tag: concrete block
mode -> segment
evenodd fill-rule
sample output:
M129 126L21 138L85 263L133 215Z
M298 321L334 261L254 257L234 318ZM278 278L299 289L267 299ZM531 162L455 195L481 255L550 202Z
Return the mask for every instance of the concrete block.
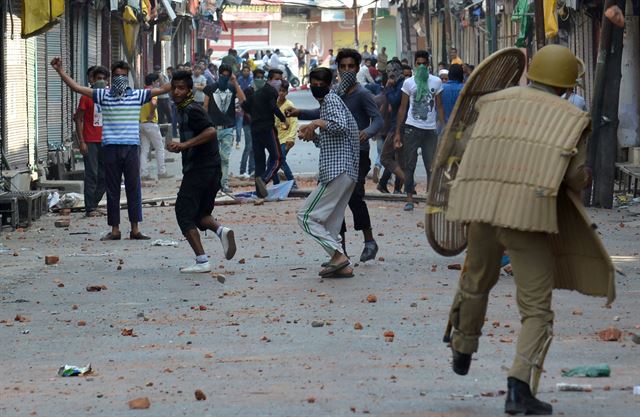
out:
M632 147L634 148L629 148L629 162L633 165L640 165L640 147Z
M84 186L83 181L67 180L41 180L38 185L38 189L57 189L61 194L71 192L75 192L80 194L84 194Z

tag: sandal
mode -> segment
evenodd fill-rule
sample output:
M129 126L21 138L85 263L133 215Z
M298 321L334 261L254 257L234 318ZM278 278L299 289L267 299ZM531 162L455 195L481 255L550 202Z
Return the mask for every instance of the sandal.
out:
M345 267L338 271L337 271L329 275L324 275L323 278L350 278L354 277L354 275L353 268L349 267ZM347 270L350 272L341 272L344 271Z
M338 264L334 264L330 263L326 268L320 271L319 275L323 277L324 277L328 275L332 275L350 265L350 260L346 260Z
M110 232L108 233L100 239L100 241L104 241L121 240L121 234L113 234Z
M133 240L150 240L150 237L145 235L140 232L139 232L136 234L130 233L130 239Z

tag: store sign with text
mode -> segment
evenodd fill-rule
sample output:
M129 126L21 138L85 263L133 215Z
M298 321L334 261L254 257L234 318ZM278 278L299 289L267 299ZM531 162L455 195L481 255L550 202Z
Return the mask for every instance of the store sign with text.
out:
M244 5L240 6L230 5L224 9L223 18L225 22L236 21L281 21L281 5Z

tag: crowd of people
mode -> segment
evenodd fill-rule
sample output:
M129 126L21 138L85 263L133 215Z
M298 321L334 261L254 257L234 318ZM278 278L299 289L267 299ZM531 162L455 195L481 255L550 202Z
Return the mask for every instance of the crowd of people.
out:
M120 190L123 176L132 240L150 239L142 233L141 177L148 177L147 151L154 146L160 179L167 176L162 152L181 153L183 175L175 206L177 224L194 252L195 263L180 270L186 273L210 272L211 268L198 231L210 230L219 237L226 260L236 253L235 232L212 217L217 191L229 191L229 156L235 139L246 138L240 173L254 174L257 197L266 198L268 182L277 183L280 168L287 179L296 182L285 158L297 139L312 142L319 148L318 183L296 214L300 228L323 248L329 257L318 273L323 278L349 278L355 274L345 243L347 205L353 214L354 229L362 233L364 243L360 262L374 260L379 249L365 197L365 185L371 168L370 139L376 142L379 162L375 160L373 177L380 192L388 193L387 184L395 175L394 192L407 194L404 210L414 210L415 170L419 154L429 175L439 137L474 66L463 63L453 48L449 65L441 62L435 70L428 51L416 51L412 63L371 50L340 49L334 57L331 49L327 66L318 62L319 52L312 47L308 60L314 64L309 74L310 91L319 105L312 109L299 109L287 98L290 87L280 68L253 69L238 62L232 51L220 67L183 64L163 75L159 68L145 77L145 89L130 88L128 63L120 61L110 69L95 67L88 72L91 87L80 85L65 73L58 57L50 63L72 90L82 95L76 117L80 149L85 157L85 202L88 217L94 215L103 192L107 193L107 221L111 229L101 240L120 240ZM552 335L551 291L561 278L560 287L606 297L610 303L615 296L612 263L581 207L577 193L591 182L590 170L585 167L589 115L574 89L581 70L577 58L565 47L550 44L534 56L528 74L530 86L509 88L481 97L476 104L479 114L457 176L451 187L447 220L468 224L468 252L450 314L453 372L466 375L478 346L490 291L498 279L500 263L505 251L511 256L522 324L515 360L509 372L505 413L543 415L552 414L552 406L535 398L536 384ZM180 141L162 142L157 122L176 123ZM580 235L581 246L568 260L556 253ZM503 153L531 155L504 163ZM486 197L496 195L508 203L505 210ZM553 176L539 172L549 161ZM503 117L504 108L514 109L511 119ZM553 274L561 261L563 275ZM496 152L478 151L489 146Z

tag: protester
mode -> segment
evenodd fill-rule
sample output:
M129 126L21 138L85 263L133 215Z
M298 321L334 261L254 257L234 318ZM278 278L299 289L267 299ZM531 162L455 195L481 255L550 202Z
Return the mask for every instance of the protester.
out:
M85 215L89 217L96 217L104 214L97 207L105 193L104 160L102 146L102 134L103 118L101 106L95 104L92 98L82 94L74 118L80 151L83 156L84 170L84 193ZM92 89L106 88L106 82L110 74L106 67L94 66L87 69L87 77Z
M194 92L194 96L197 103L203 106L205 97L204 90L207 85L207 81L206 77L204 77L203 73L203 69L200 65L196 65L193 70Z
M309 56L310 60L309 65L309 70L316 68L318 65L318 60L320 55L320 51L318 47L315 43L311 43L311 47L309 50Z
M209 63L204 71L204 75L207 81L207 85L211 85L217 81L217 75L218 73L216 65L212 63Z
M400 107L403 95L403 87L405 80L400 62L396 60L392 60L387 67L387 74L388 80L385 86L384 92L389 109L389 124L388 133L383 144L381 156L381 162L385 169L376 189L383 193L389 193L387 186L389 180L392 174L395 174L395 178L394 194L400 194L405 179L404 168L404 158L402 150L397 149L394 145L394 141L398 120L398 111Z
M158 123L163 124L172 123L172 117L169 93L163 94L157 97ZM169 83L169 77L161 72L161 66L157 65L154 68L154 73L158 75L159 85L164 85Z
M402 64L402 72L405 79L411 78L413 75L413 70L411 66L407 64Z
M450 64L454 64L463 65L463 60L458 56L458 52L456 48L452 47L453 48L450 48L449 54Z
M281 122L286 124L286 118L277 105L278 93L282 83L282 71L277 69L271 69L268 74L268 83L264 83L264 79L257 79L254 71L254 87L256 91L251 94L242 105L243 110L248 113L251 118L251 134L253 142L253 150L255 161L255 174L256 194L261 198L265 198L268 194L266 186L277 173L282 161L282 155L280 151L280 145L275 133L275 123L274 114ZM264 150L268 151L270 157L267 164Z
M361 262L373 260L378 252L378 246L373 236L371 221L367 206L364 201L366 177L371 167L371 161L369 157L370 146L368 140L373 137L382 128L384 123L374 99L373 95L357 82L357 73L361 60L361 56L355 49L341 49L336 57L339 72L340 82L336 88L336 93L344 102L352 115L355 119L359 130L360 150L358 155L359 167L355 188L349 201L349 206L353 214L355 230L363 232L364 240L364 248L360 257ZM319 109L311 110L289 109L288 114L307 120L320 117ZM343 224L342 232L343 252L347 253L344 235L346 231L346 224Z
M241 105L245 100L245 96L237 81L235 76L232 72L232 68L226 64L222 64L219 69L218 81L212 85L206 87L204 91L205 95L204 106L217 132L217 140L219 148L219 154L221 162L221 170L222 174L221 183L222 190L227 193L231 192L229 184L229 159L233 142L233 133L236 121L236 112L235 108L236 98Z
M448 75L449 77L448 81L443 86L443 90L441 95L441 99L444 112L444 123L448 122L450 116L456 102L464 85L463 67L457 64L451 64Z
M279 49L275 49L275 50L271 55L269 59L268 66L271 69L280 69L281 63L279 56L280 52L280 50Z
M417 161L417 150L421 149L422 158L429 179L431 175L431 163L437 144L437 119L444 127L444 114L441 101L442 81L437 77L428 73L429 55L427 51L417 51L414 58L415 68L415 75L404 82L402 89L403 94L398 116L394 142L396 148L404 148L404 163L405 189L407 196L405 211L411 211L414 207L413 195L415 192L414 173Z
M170 84L148 90L129 88L129 64L123 61L116 62L112 67L111 89L94 89L80 85L64 72L60 58L55 57L50 63L60 76L64 83L75 92L93 98L94 102L102 107L103 121L103 133L102 138L107 198L107 216L111 231L100 240L120 240L120 205L121 183L123 175L127 199L127 207L131 226L130 239L145 240L150 238L139 231L139 224L142 220L139 147L140 143L139 116L141 107L153 97L166 93L170 88Z
M292 189L297 189L298 187L292 172L286 160L286 157L288 153L295 144L295 140L297 135L298 125L298 119L295 117L287 117L286 123L280 123L278 119L275 121L277 130L277 134L280 144L282 159L281 169L285 175L285 178L289 181L294 181ZM285 80L283 80L279 92L277 103L280 110L285 115L286 111L294 107L294 103L287 99L287 96L289 92L289 83ZM278 185L279 181L278 175L273 176L273 183Z
M449 81L449 70L445 69L440 69L438 72L438 76L442 82L443 84ZM454 64L452 65L457 65L455 64Z
M344 213L358 178L359 133L357 123L343 101L330 88L332 77L331 71L327 68L318 68L311 71L310 76L311 90L313 95L320 104L319 119L314 120L300 129L299 137L304 140L313 141L320 148L318 186L309 196L297 214L298 222L302 230L318 242L331 258L326 267L320 271L320 276L327 278L353 277L353 269L340 243L340 230L344 217ZM316 136L316 128L321 132Z
M361 55L363 61L367 62L366 61L371 59L372 57L372 56L368 49L368 45L365 44L363 47L363 51Z
M386 53L386 47L383 46L380 53L378 54L377 59L377 67L380 72L385 73L386 71L388 61L388 57Z
M158 179L169 178L174 177L166 173L165 158L165 144L158 123L157 98L155 96L141 108L139 121L140 123L140 165L141 179L146 180L151 180L152 178L149 174L148 161L149 153L152 146L154 150L157 167L157 171ZM145 89L150 90L155 87L159 87L159 76L155 73L145 76Z
M196 264L180 269L181 273L203 273L210 272L211 268L197 229L204 231L211 230L220 238L226 260L232 259L236 251L236 246L233 230L223 226L212 217L216 194L220 187L221 169L215 130L204 109L196 102L192 91L193 81L189 73L177 72L171 81L171 94L178 107L180 130L180 142L171 142L168 146L169 151L182 154L182 167L183 177L177 197L175 207L176 219L181 230L196 255Z

